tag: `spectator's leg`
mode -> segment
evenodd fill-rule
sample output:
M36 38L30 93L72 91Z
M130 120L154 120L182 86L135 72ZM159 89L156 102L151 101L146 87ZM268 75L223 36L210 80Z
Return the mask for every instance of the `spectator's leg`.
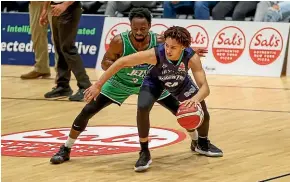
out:
M269 7L271 7L273 3L272 3L269 1L262 1L258 3L257 6L255 14L254 21L262 22L264 19L266 13Z
M39 23L39 18L41 13L42 3L40 2L31 2L29 5L29 9L31 33L31 39L33 43L33 47L35 56L35 60L36 64L34 66L34 71L40 73L50 73L49 63L48 48L47 29L49 28L46 26L40 26Z
M58 55L58 54L54 45L56 44L54 44L53 33L52 22L51 7L49 7L48 10L48 18L50 26L51 34L51 40L53 44L54 50L54 61L55 65L54 66L56 72L57 70Z
M113 17L117 16L116 15L117 10L118 12L122 12L126 10L131 7L131 2L129 1L108 1L107 4L105 12L105 15Z
M163 14L163 18L176 18L176 13L172 3L169 1L164 1L163 6L164 9Z
M214 20L225 20L226 15L230 13L235 7L238 2L236 1L221 1L213 8L212 12L212 16Z
M257 6L258 1L239 1L234 10L233 14L232 19L236 21L244 21L248 13L249 13L255 10Z
M281 21L284 20L289 19L290 17L290 2L288 1L284 1L286 2L282 2L278 4L280 8L280 12L282 17Z
M217 3L217 1L196 1L194 5L194 7L195 19L199 19L206 20L210 19L210 9L216 5Z

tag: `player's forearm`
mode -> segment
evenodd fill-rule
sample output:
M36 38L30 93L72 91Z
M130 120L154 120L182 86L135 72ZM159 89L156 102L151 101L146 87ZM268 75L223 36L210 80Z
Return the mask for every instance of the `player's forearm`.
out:
M203 101L210 93L210 90L208 84L203 84L200 88L196 95L194 96L198 101L199 102Z
M123 58L119 59L120 60L113 63L115 64L113 64L104 72L100 78L96 83L99 88L101 88L107 80L108 80L121 69L125 67L126 67L126 62L125 62L121 59Z

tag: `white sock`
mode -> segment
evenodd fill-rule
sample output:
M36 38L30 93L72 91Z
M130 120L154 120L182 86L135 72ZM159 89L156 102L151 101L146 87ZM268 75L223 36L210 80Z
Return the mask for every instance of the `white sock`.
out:
M195 131L187 131L192 140L193 140L197 141L198 139L198 134L197 130L193 130Z
M65 144L65 147L72 148L73 144L75 143L76 139L73 139L69 137L68 138Z

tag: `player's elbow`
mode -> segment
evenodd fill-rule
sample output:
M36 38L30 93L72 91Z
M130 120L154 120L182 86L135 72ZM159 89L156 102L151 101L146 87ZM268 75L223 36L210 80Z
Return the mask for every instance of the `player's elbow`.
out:
M109 68L108 65L103 62L101 64L101 68L105 71Z
M208 85L207 84L206 95L209 96L210 94L210 89Z

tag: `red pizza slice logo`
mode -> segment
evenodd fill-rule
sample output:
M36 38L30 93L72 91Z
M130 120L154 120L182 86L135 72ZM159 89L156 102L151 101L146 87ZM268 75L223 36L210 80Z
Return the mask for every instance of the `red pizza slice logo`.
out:
M191 47L194 49L199 49L197 48L203 49L207 49L209 44L209 37L207 32L202 26L196 25L191 25L187 27L187 30L190 32L191 36Z
M231 63L237 60L242 54L245 48L246 42L245 36L241 29L237 27L233 26L229 26L224 28L218 32L214 39L212 48L215 59L219 62L225 64Z
M166 25L162 24L153 24L151 27L150 31L153 31L151 32L156 33L160 35L163 35L164 33L168 28Z
M78 137L72 149L71 156L73 157L84 156L107 155L118 154L122 153L135 152L140 150L139 141L138 130L136 126L96 126L92 127L87 127L85 131ZM3 156L44 157L51 157L58 151L60 146L64 144L71 128L59 128L57 129L47 129L17 133L5 135L1 136L1 152ZM182 132L170 129L151 127L149 135L149 143L150 148L157 148L174 144L179 142L185 139L186 135Z
M105 39L105 50L107 51L109 47L109 45L112 39L117 35L128 30L129 32L131 29L130 25L131 24L123 22L125 23L119 23L115 25L111 28L110 29L107 33Z
M280 55L283 48L283 40L281 35L279 31L273 28L269 27L260 30L255 34L251 40L249 50L250 56L253 61L257 64L260 65L268 65L274 62Z

